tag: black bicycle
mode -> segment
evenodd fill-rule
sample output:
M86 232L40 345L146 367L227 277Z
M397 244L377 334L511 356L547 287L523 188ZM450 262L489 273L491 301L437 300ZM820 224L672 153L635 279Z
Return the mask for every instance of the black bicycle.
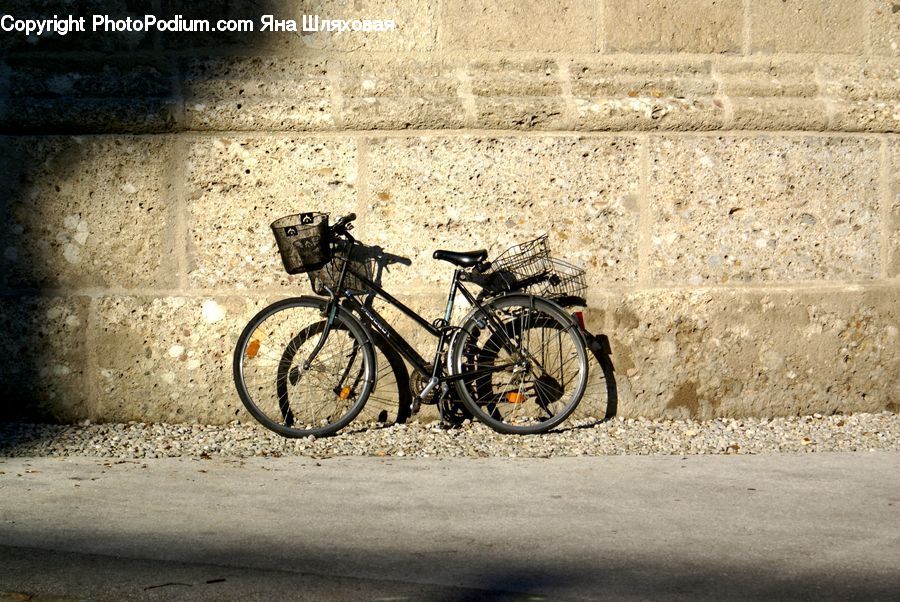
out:
M285 268L290 274L309 272L313 290L321 297L303 296L275 302L252 318L238 338L233 364L234 378L240 398L254 418L268 428L287 437L328 436L347 426L363 409L377 384L376 347L385 351L400 387L409 380L415 393L409 397L409 412L414 414L423 403L438 404L443 413L459 403L474 416L499 432L521 434L542 433L559 425L575 410L585 391L588 378L588 360L581 324L554 301L527 291L559 285L559 275L553 271L545 236L512 248L490 262L484 250L465 252L438 250L432 256L455 266L443 318L428 321L380 287L375 267L384 265L381 249L364 245L350 235L354 213L341 218L330 227L327 213L301 213L276 220L272 226ZM372 306L376 295L400 311L437 340L431 362L426 361ZM458 294L473 307L456 327L451 322ZM407 379L405 366L399 355L413 367L413 378ZM482 288L478 295L469 290L468 284ZM400 418L406 418L401 399Z

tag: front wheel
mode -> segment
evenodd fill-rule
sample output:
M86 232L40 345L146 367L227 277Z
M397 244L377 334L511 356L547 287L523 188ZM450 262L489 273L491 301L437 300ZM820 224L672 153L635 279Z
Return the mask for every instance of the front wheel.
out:
M483 310L475 309L463 321L450 349L449 364L452 374L459 376L456 386L460 398L472 414L498 432L512 434L533 434L548 431L563 422L576 408L584 393L588 378L588 360L583 337L571 318L557 305L544 299L522 295L511 295L490 301Z
M372 390L376 379L376 363L371 340L356 318L338 306L332 325L324 339L327 301L311 297L299 297L277 302L265 308L252 318L238 339L233 358L233 374L238 393L246 408L263 426L286 437L328 436L345 427L360 413Z

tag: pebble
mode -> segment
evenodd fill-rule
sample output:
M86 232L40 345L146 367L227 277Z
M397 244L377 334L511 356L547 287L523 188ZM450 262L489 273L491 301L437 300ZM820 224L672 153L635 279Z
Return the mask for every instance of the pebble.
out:
M803 453L846 451L900 451L900 414L885 412L872 414L734 419L721 418L708 421L625 419L571 421L561 428L542 435L516 436L499 434L479 423L467 421L462 427L446 430L433 423L412 423L391 426L353 423L335 437L311 438L286 439L256 424L235 422L223 425L146 424L140 422L96 424L60 425L0 422L0 456L84 456L117 458L299 456L318 458L349 456L405 457L565 457L572 456Z

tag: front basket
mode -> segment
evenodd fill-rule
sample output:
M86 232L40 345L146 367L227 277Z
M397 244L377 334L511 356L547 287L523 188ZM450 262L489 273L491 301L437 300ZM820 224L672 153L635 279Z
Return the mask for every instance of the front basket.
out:
M271 226L285 269L290 274L297 274L322 268L331 258L328 237L328 214L310 212L285 216L274 221Z

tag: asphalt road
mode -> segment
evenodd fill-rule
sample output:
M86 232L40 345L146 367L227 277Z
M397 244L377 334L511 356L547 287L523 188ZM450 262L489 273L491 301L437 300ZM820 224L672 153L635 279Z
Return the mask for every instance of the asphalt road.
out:
M171 459L126 462L89 458L0 459L0 591L100 600L155 599L223 600L326 599L368 600L595 599L898 599L900 590L900 454L864 453L750 456L622 457L539 459L347 459L269 458L240 461Z

